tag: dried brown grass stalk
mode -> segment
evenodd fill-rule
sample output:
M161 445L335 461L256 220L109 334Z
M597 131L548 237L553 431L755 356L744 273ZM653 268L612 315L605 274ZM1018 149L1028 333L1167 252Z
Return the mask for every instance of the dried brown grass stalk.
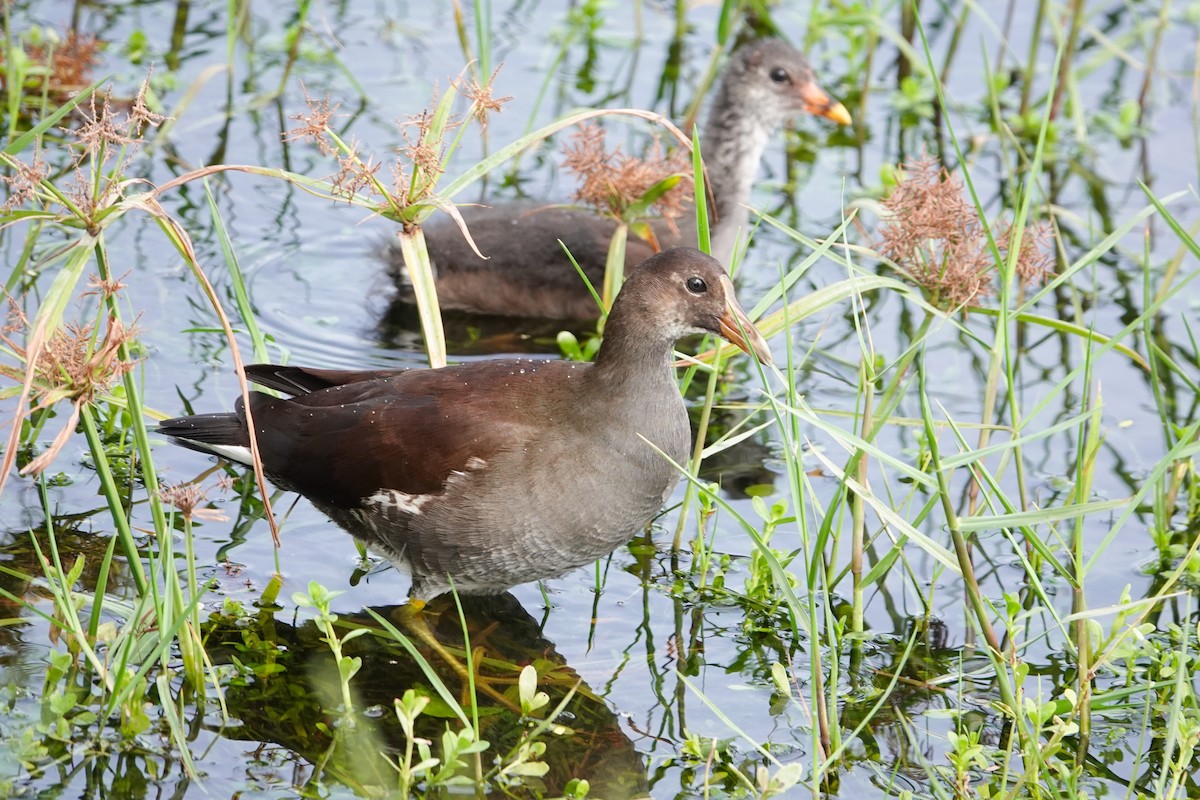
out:
M276 548L281 546L279 527L273 511L268 486L262 464L250 400L250 385L246 378L244 364L237 338L215 290L200 264L194 245L186 229L165 211L152 191L140 200L141 207L160 222L174 245L187 262L209 301L223 330L234 365L245 412L255 478L263 508L263 515L267 522ZM210 173L207 169L190 173L193 177ZM232 169L244 170L251 168L228 165ZM186 176L180 176L178 180L191 179ZM219 171L221 164L212 170ZM161 192L167 185L156 190Z

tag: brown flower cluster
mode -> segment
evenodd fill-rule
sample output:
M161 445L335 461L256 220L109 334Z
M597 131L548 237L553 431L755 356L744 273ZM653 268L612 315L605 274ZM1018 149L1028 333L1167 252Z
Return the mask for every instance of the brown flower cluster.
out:
M93 93L89 100L89 108L80 112L81 125L72 132L78 142L83 146L83 150L77 157L77 161L81 161L86 155L107 154L107 147L131 144L135 139L133 132L135 124L129 117L123 118L113 107L110 93L103 94L101 103L97 103L97 93Z
M155 113L147 105L146 98L149 88L153 67L148 72L146 77L141 84L127 115L127 133L133 138L140 138L145 127L158 127L169 118L164 115Z
M102 279L97 275L90 276L88 283L89 291L85 292L83 296L92 295L98 295L107 300L116 296L128 286L121 280L129 274L128 272L118 278Z
M409 203L403 169L398 162L392 166L394 190L389 193L378 180L377 174L382 165L369 155L361 156L357 142L344 142L332 128L331 123L338 115L339 104L331 104L330 98L315 99L305 90L305 102L308 108L307 112L288 117L301 123L281 135L285 142L307 141L317 147L322 154L336 158L339 170L329 178L333 195L351 201L360 193L386 200L403 207Z
M691 196L690 160L686 152L678 151L670 156L665 155L660 141L656 138L649 153L642 158L624 155L618 147L611 151L606 150L604 129L593 125L584 125L574 135L571 142L564 149L563 167L579 176L580 182L575 199L620 219L628 207L642 199L648 190L670 176L680 176L682 180L655 200L652 207L673 226L675 219L684 213L684 202Z
M396 192L406 197L408 202L419 202L432 194L438 177L443 173L444 141L431 135L435 114L424 108L419 114L408 116L400 126L406 145L396 151L404 158L396 160L392 173ZM443 135L461 124L461 120L450 119L446 125ZM406 181L403 167L405 159L412 167Z
M83 147L83 151L77 157L76 162L80 163L87 156L100 156L102 161L107 161L111 154L110 148L139 144L145 127L158 127L168 118L152 111L147 104L151 75L148 71L133 102L123 101L122 105L128 104L128 111L122 112L115 109L111 88L104 92L97 91L91 94L87 107L80 106L77 114L80 124L74 130L66 129Z
M49 175L49 167L41 158L40 153L35 151L30 164L26 164L14 158L5 158L5 164L11 168L12 174L0 175L0 180L7 188L8 195L3 204L0 204L0 211L7 212L20 207L33 200L37 195L37 190L40 184Z
M77 425L82 406L93 401L97 393L104 391L134 366L134 361L121 358L122 347L136 337L136 329L125 327L116 317L108 317L102 336L96 333L93 325L68 324L57 329L46 342L33 365L33 411L43 411L64 400L72 403L72 412L50 447L34 459L21 471L25 474L35 474L45 469L57 456ZM0 334L0 340L19 357L25 357L28 350L10 335L28 327L28 321L10 299L10 319ZM0 366L0 371L19 383L25 380L24 370Z
M283 142L307 141L316 146L323 155L331 155L338 152L331 138L332 130L329 123L337 114L340 104L331 105L328 96L320 100L312 98L301 83L308 112L289 116L289 119L295 120L301 123L298 127L287 130L282 135Z
M513 99L512 96L495 98L493 88L494 84L501 67L497 67L487 81L481 85L475 78L465 82L460 81L455 83L459 91L472 102L467 113L485 130L491 113L501 111L504 104Z
M28 61L36 68L28 71L23 89L28 96L39 97L44 91L54 102L62 102L87 86L91 82L90 73L98 61L98 52L102 44L94 35L81 33L71 29L63 40L51 42L43 38L38 42L23 41L22 46ZM5 82L10 70L0 68L0 85L7 89ZM0 52L0 66L4 55Z
M91 403L96 393L107 389L121 376L133 368L135 362L118 357L122 346L136 338L136 330L124 326L118 319L109 317L101 338L93 337L94 326L90 324L69 323L56 331L46 344L37 364L38 384L44 397L68 399Z
M328 97L320 100L313 99L306 91L304 96L309 112L289 117L302 124L283 133L284 142L307 141L315 145L322 154L333 157L338 161L339 169L330 179L334 194L349 201L362 192L379 197L386 192L375 176L382 165L369 156L360 155L357 142L342 142L329 123L336 117L340 104L331 105ZM426 109L419 114L409 116L401 125L406 145L395 152L403 156L391 165L392 190L386 193L391 203L403 208L428 196L432 191L436 178L441 172L441 142L430 142L428 134L433 122L433 114ZM411 175L418 176L418 190L410 193L410 177L403 168L405 159L411 166Z
M178 509L186 520L197 520L217 522L228 521L228 516L219 509L209 508L204 506L208 499L206 490L196 482L187 482L160 487L159 496L162 501Z
M159 126L167 118L150 110L147 100L150 78L148 74L126 113L115 110L111 91L92 93L87 102L77 108L74 117L78 124L75 128L64 128L65 132L74 137L80 147L73 160L73 188L68 194L74 206L88 216L107 199L120 198L125 168L141 141L144 128ZM0 178L9 191L0 210L9 211L35 200L39 186L51 172L36 150L31 161L27 164L12 156L0 154L0 161L12 171ZM80 168L85 160L91 159L93 171L109 162L115 153L123 153L123 160L98 181L94 175L85 175Z
M341 141L330 125L339 106L330 104L329 99L315 100L304 91L308 112L290 117L302 124L283 133L284 141L306 140L314 144L323 154L337 158L339 169L330 179L334 194L349 201L361 192L376 197L393 209L405 208L433 196L445 159L445 135L460 126L464 120L452 117L445 121L441 130L435 131L436 113L426 109L415 115L408 115L400 125L405 144L395 150L399 157L390 167L392 186L386 189L376 176L382 165L372 157L360 155L357 143ZM500 110L511 97L495 98L492 87L498 68L482 86L476 80L455 82L456 88L471 101L465 117L476 120L485 129L489 113ZM440 103L436 86L431 107L436 108Z
M357 143L351 142L348 146L348 151L344 154L339 153L335 154L339 164L339 170L331 179L334 195L351 200L359 193L370 189L373 185L375 176L381 166L371 155L364 158L359 155Z
M1044 283L1049 276L1053 274L1055 262L1053 251L1046 249L1047 244L1053 241L1053 233L1050 225L1043 221L1026 227L1021 233L1021 239L1015 266L1015 273L1022 286L1032 286ZM1011 221L1004 221L997 228L994 233L999 248L1003 257L1007 258L1012 246L1013 228Z
M106 207L122 198L127 185L126 170L143 140L143 129L160 125L167 118L150 110L146 100L150 78L149 73L143 81L136 97L125 112L115 110L111 91L93 93L86 106L81 105L77 110L78 127L64 130L76 139L79 149L75 156L71 190L67 193L73 206L72 212L77 213L90 222L98 209Z
M950 174L931 157L925 156L903 166L899 183L884 204L888 221L880 230L879 252L896 263L914 283L924 290L936 306L954 309L978 305L979 300L993 293L997 263L988 244L987 231L974 206L964 198L962 177ZM1016 264L1018 280L1027 285L1043 280L1053 265L1053 256L1042 249L1049 236L1046 226L1039 225L1022 230ZM993 226L993 234L1002 259L1007 258L1013 235L1011 223L1003 222Z

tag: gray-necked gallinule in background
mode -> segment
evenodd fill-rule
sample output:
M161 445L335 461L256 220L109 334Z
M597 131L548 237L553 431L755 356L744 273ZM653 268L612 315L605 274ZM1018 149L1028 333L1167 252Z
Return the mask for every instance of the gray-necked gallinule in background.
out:
M284 398L252 393L251 404L264 471L277 486L302 494L340 526L413 574L411 598L423 602L453 587L464 593L495 593L524 582L558 575L608 554L642 528L659 511L680 477L662 453L681 464L689 457L690 432L687 413L674 376L672 356L675 340L694 332L717 333L768 364L768 346L738 306L730 280L718 261L694 249L678 248L655 255L631 273L616 299L595 364L511 359L476 362L433 370L339 371L268 365L249 366L246 373L253 382L292 395ZM180 417L163 422L157 430L181 445L245 464L251 462L246 421L240 401L235 412Z
M478 248L488 259L480 259L466 242L457 224L442 216L428 223L424 232L435 271L439 301L444 309L491 315L551 319L594 320L598 315L597 305L560 247L561 238L595 287L601 286L607 251L616 223L586 209L515 200L484 207L463 206L460 210ZM729 264L738 232L746 226L751 188L768 141L796 111L806 111L848 125L849 113L821 89L803 55L781 39L759 39L737 48L724 68L701 140L713 202L712 253L721 263ZM684 223L677 234L666 223L655 226L655 234L662 246L695 245L695 227ZM627 270L652 254L650 244L631 236L626 247ZM409 288L398 247L388 251L389 266L403 296Z

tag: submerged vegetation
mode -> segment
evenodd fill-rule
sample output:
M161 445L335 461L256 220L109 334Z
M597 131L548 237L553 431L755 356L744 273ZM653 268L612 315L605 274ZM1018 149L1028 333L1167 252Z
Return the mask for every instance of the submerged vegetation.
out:
M633 3L634 12L589 0L563 11L447 3L429 21L299 1L282 14L243 4L148 3L145 10L61 6L76 27L50 29L38 4L7 2L0 77L5 125L0 223L8 312L0 337L0 699L0 796L145 796L168 784L172 795L622 797L1186 798L1200 795L1200 718L1194 673L1200 645L1200 349L1196 337L1200 161L1194 8L1159 2L814 3L804 10L727 0L718 9ZM786 172L768 167L757 189L754 240L735 260L740 296L775 351L778 369L763 372L701 344L679 372L698 430L686 481L652 531L589 570L497 598L441 597L427 610L435 636L469 666L465 680L396 624L405 582L262 476L160 447L152 422L183 410L209 411L246 387L242 363L277 358L326 367L444 364L456 350L548 349L588 358L594 331L505 332L440 314L422 224L481 198L535 196L560 166L583 180L577 199L600 206L637 234L651 210L706 231L703 172L691 138L666 119L693 120L723 54L752 29L804 42L823 85L849 108L856 125L841 131L803 125L789 136ZM371 253L396 236L415 287L416 309L378 308L382 268Z

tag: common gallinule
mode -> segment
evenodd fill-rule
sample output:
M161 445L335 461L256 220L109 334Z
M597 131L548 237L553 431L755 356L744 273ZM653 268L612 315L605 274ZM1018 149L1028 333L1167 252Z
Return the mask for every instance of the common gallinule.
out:
M252 382L292 395L284 399L254 392L250 402L265 474L278 486L302 494L337 524L412 574L411 597L421 603L453 587L461 593L495 593L524 582L555 576L606 555L640 529L659 511L680 477L662 453L680 464L689 457L689 419L674 377L672 356L675 340L694 332L717 333L768 364L768 346L737 304L729 278L717 260L689 247L654 255L631 273L615 301L595 364L513 359L476 362L432 370L340 371L257 364L245 370ZM240 399L235 412L188 416L164 421L157 429L178 444L247 465L251 461L245 415Z
M444 217L436 218L423 228L435 274L440 307L480 314L551 319L594 320L598 315L598 306L562 250L561 239L596 287L601 286L607 251L616 223L585 209L517 200L486 207L466 206L459 209L478 248L488 259L480 259L466 242L457 224ZM802 53L780 39L759 39L737 48L724 68L701 140L712 198L711 252L723 263L729 263L738 232L746 226L751 188L767 143L795 111L807 111L847 125L851 120L847 110L822 91ZM655 226L655 235L662 246L695 245L695 226L681 225L678 234L662 223ZM626 269L630 269L654 252L646 242L631 236L626 249ZM409 290L399 248L388 250L389 267L403 297Z

